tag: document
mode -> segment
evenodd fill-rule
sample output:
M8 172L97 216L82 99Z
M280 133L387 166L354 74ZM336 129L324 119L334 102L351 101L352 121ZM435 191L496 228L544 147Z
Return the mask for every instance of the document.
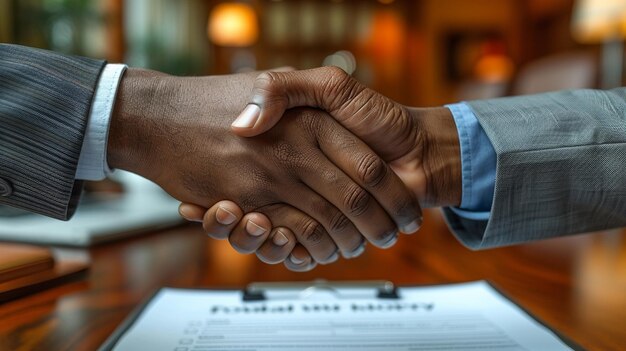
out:
M252 351L361 350L409 351L432 350L572 350L568 344L485 282L474 282L452 285L398 288L398 299L377 298L373 293L361 293L357 290L343 291L341 295L320 292L301 298L278 293L262 301L242 302L242 291L189 290L165 288L159 291L143 310L103 346L101 350L133 351L138 350L167 351L238 350Z

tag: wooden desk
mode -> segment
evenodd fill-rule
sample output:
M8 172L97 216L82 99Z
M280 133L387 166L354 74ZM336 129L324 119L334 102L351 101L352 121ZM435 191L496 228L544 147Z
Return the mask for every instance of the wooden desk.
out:
M92 267L86 280L69 284L0 305L0 350L95 350L136 305L161 286L188 287L229 287L240 288L253 281L309 280L320 278L335 280L388 279L398 284L434 284L487 279L535 315L590 350L626 350L626 235L619 231L557 239L513 247L477 252L466 250L449 233L438 212L428 211L426 224L419 234L403 237L393 249L381 250L370 247L359 259L340 261L305 274L289 272L282 266L268 266L258 261L255 256L238 255L224 242L215 242L202 235L200 226L192 225L97 247L86 251L91 257Z

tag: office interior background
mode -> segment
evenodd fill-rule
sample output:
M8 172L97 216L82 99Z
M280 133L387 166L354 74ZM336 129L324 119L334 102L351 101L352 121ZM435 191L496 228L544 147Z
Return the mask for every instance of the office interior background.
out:
M626 2L621 0L317 0L261 0L239 1L175 0L0 0L0 41L48 49L66 53L106 59L110 62L125 62L131 66L150 68L178 75L212 75L289 66L301 69L330 65L340 66L370 87L404 104L415 106L431 106L465 100L575 88L609 88L622 85L623 36L626 32ZM233 270L245 270L255 257L238 255L224 243L215 247L215 258L231 268L223 274L225 280ZM443 222L438 211L429 211L428 220ZM624 266L626 254L615 258Z
M341 66L367 85L402 103L417 106L435 105L470 99L562 89L621 85L621 67L614 64L624 50L621 45L623 14L614 8L624 6L620 0L416 0L255 0L249 1L167 0L0 0L0 41L9 42L100 58L180 75L220 74L285 66L303 69L332 64ZM602 79L604 71L610 72L612 78Z
M131 66L149 68L177 75L209 75L269 69L282 66L304 69L328 65L340 66L366 85L395 100L410 106L433 106L465 100L577 88L611 88L623 85L623 40L626 35L626 0L265 0L233 1L191 0L0 0L0 42L13 43L126 63ZM251 279L270 280L293 279L284 268L259 265L254 255L240 256L223 241L205 248L190 241L164 241L152 246L153 252L139 244L130 244L119 260L105 260L105 264L95 267L91 284L97 287L103 276L118 276L120 286L129 287L128 296L139 299L147 288L161 283L154 276L131 273L161 271L173 275L192 276L198 263L190 261L195 257L207 258L201 264L208 269L210 278L199 278L201 283L217 280L226 285L236 285ZM546 267L559 262L559 256L576 255L575 264L557 267L578 277L573 283L556 276L556 285L574 284L573 294L564 304L574 305L582 300L591 302L572 309L573 316L562 316L565 321L580 315L590 325L608 315L626 308L625 289L604 289L608 282L626 289L626 243L623 236L608 232L577 241L552 241L547 244L531 244L514 248L516 253L533 252ZM417 262L410 261L419 273L421 266L434 266L427 275L403 278L397 283L445 282L468 277L479 279L494 272L509 271L503 281L518 286L515 275L524 272L533 277L550 276L550 270L531 270L522 264L504 263L502 267L481 265L482 257L501 257L495 252L470 253L476 264L460 275L447 262L446 253L431 252L427 246ZM426 236L447 230L437 209L426 212ZM415 248L402 246L394 251L379 252L380 256L395 264ZM304 279L312 279L341 270L342 266L328 266L300 275ZM177 252L209 251L205 254L180 255L174 259L158 256L173 244ZM372 275L384 275L390 268L359 260ZM538 289L530 295L541 302L550 297L534 285L526 290ZM623 324L616 323L611 330L616 335L623 333Z

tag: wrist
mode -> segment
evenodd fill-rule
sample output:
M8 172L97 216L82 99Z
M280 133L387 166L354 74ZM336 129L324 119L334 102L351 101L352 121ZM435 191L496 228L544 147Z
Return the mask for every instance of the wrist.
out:
M124 74L119 85L117 96L111 118L107 148L107 162L111 168L126 170L143 176L154 181L158 176L153 156L158 154L157 148L158 144L154 139L154 132L155 126L159 125L159 119L162 115L160 108L165 100L164 93L167 89L163 89L166 75L153 71L128 68Z
M418 122L417 124L421 131L422 153L422 159L426 186L423 201L429 206L435 207L448 206L460 206L462 197L462 175L460 146L457 128L453 117L449 109L445 107L434 107L430 108L416 108L410 109L410 113Z

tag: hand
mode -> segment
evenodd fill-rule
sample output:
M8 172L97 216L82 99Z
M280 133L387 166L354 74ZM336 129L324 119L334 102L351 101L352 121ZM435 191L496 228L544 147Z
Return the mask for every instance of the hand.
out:
M415 193L423 204L430 206L459 205L461 195L460 156L456 126L447 108L407 108L363 86L339 69L330 67L305 71L282 73L271 72L262 74L256 79L251 102L232 127L235 133L244 136L255 136L268 130L280 119L287 108L303 105L323 108L347 128L365 141L390 164L392 168ZM205 228L219 230L221 224L211 215L203 217ZM202 216L196 217L203 210L195 208L196 216L183 216L192 220L202 220Z
M110 128L108 160L111 167L129 170L152 180L181 201L207 207L223 199L231 199L240 205L244 211L256 211L266 214L275 228L289 228L316 262L325 263L336 259L338 250L347 257L360 248L363 241L361 233L374 244L385 248L396 240L397 228L413 227L421 218L419 206L398 178L371 149L331 119L323 117L321 111L295 110L289 112L290 118L285 119L269 132L258 138L240 138L230 133L229 126L236 113L245 107L244 92L252 88L253 79L246 75L190 78L171 77L153 72L129 69L123 78ZM269 226L263 227L252 221L251 226L257 225L256 237L266 238L271 234Z
M254 237L255 227L247 224L251 221L265 227L271 227L271 221L264 215L260 213L251 213L244 215L241 209L234 202L225 200L217 203L207 210L201 206L189 204L181 204L179 208L180 215L188 220L203 223L204 229L210 237L217 239L228 239L233 248L240 252L247 253L254 252L261 261L270 264L277 264L283 262L287 269L294 271L307 271L313 269L317 264L308 252L297 240L290 228L274 228L268 238ZM365 242L360 249L354 252L350 258L360 255L364 250Z
M316 69L287 72L266 72L259 75L255 81L251 99L245 110L232 125L233 131L239 135L249 137L261 134L269 130L280 120L287 109L300 106L316 107L325 110L346 128L366 143L391 166L409 188L413 190L422 205L429 207L459 205L461 200L460 150L456 126L450 112L445 107L431 108L412 108L401 105L364 86L337 67L326 67Z

